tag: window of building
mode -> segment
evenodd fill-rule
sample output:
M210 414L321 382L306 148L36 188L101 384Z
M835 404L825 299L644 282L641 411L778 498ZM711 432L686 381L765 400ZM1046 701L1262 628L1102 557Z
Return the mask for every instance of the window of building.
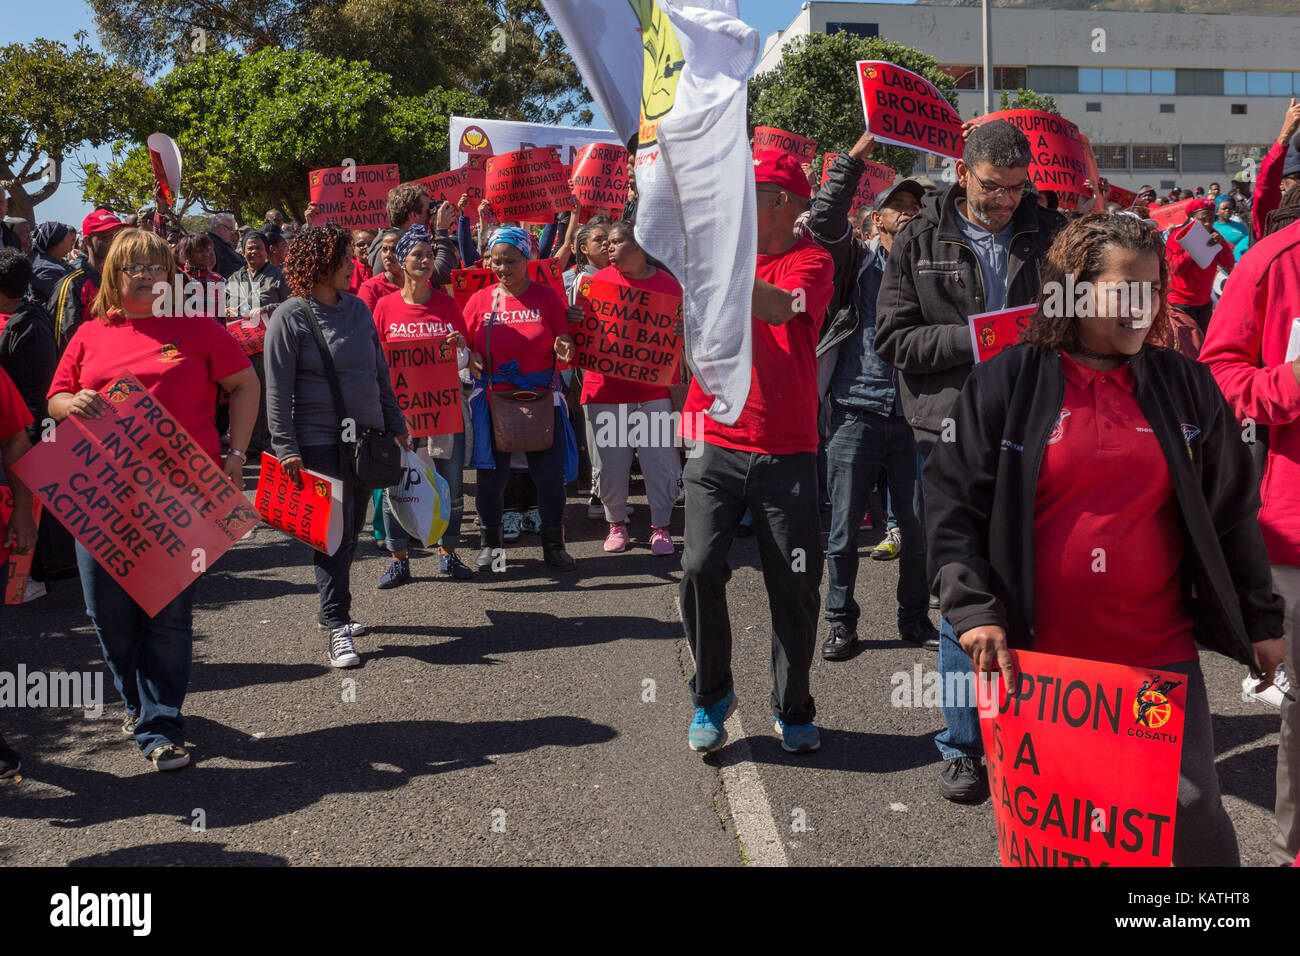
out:
M1029 65L1027 69L1027 87L1037 92L1051 94L1067 93L1072 94L1079 91L1078 67L1069 66L1039 66Z
M826 33L831 34L842 31L858 37L877 37L879 33L879 23L853 22L828 22L826 26Z
M1013 66L1009 67L994 67L994 89L1012 91L1027 87L1027 68L1023 66Z
M981 88L979 82L982 68L972 65L938 65L937 69L951 76L959 90L972 90Z
M1268 73L1261 71L1247 71L1246 78L1247 94L1253 96L1264 96L1269 95Z
M1126 93L1151 93L1151 70L1137 69L1126 70Z
M1180 68L1175 71L1175 94L1182 95L1219 96L1224 94L1224 71L1215 69Z
M1101 145L1093 144L1092 148L1099 168L1108 169L1128 169L1128 147L1124 145Z
M1151 93L1156 94L1172 95L1176 92L1175 70L1151 70Z
M1175 113L1175 104L1171 103L1161 103L1159 106L1159 113Z
M1279 96L1284 95L1289 97L1292 93L1292 75L1288 72L1271 72L1269 75L1269 89L1270 95Z
M1132 150L1132 168L1137 169L1177 169L1177 147L1166 145L1133 145Z
M1166 191L1174 189L1176 185L1176 181L1172 179L1160 180L1159 186L1158 188L1162 191Z
M1098 68L1080 68L1078 72L1078 88L1080 93L1102 93L1102 70Z
M1231 104L1231 115L1247 115L1247 104Z
M1256 145L1231 144L1224 147L1224 168L1236 178L1252 181L1256 178L1258 167L1271 147L1271 144Z
M1181 159L1181 172L1217 172L1225 168L1225 151L1223 145L1201 144L1184 144L1180 147Z
M1231 95L1242 96L1246 95L1246 75L1245 71L1225 71L1223 75L1224 77L1223 91L1225 95Z
M1085 106L1086 112L1102 112L1102 104L1099 102L1086 102Z
M1107 93L1113 93L1117 94L1126 92L1126 71L1121 69L1106 69L1102 71L1102 92Z

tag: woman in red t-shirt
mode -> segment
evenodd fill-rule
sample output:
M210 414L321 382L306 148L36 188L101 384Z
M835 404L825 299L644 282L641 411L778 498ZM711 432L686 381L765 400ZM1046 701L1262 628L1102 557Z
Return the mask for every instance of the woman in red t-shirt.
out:
M633 454L639 459L650 505L650 547L655 555L669 555L676 551L668 529L674 505L681 489L681 460L677 445L677 427L667 386L652 385L585 369L580 402L585 406L587 442L600 501L610 528L603 549L608 552L624 552L629 545L627 497ZM608 229L609 266L596 272L592 279L675 297L680 304L681 287L670 274L650 263L634 236L631 224L620 220ZM666 354L673 350L665 346L650 346L654 351ZM580 296L584 280L580 278L576 286ZM680 333L675 326L661 332Z
M245 353L223 326L206 317L155 316L155 283L173 287L176 268L170 247L161 236L129 228L116 236L104 262L103 279L94 303L95 318L78 327L60 361L49 391L49 414L58 422L72 415L90 419L103 418L109 405L98 392L126 372L134 375L183 427L214 463L220 459L221 446L214 420L218 385L230 395L230 454L224 459L224 474L242 488L246 452L259 406L259 383ZM159 770L175 770L189 764L181 709L188 685L192 653L193 583L151 619L79 540L76 549L86 606L117 688L127 705L123 731L133 734L140 751Z
M474 429L474 467L478 469L476 504L480 520L481 550L475 562L480 569L505 567L501 561L504 541L502 518L505 488L510 475L511 452L495 449L488 397L484 391L489 353L491 362L491 389L500 392L541 392L536 401L553 405L554 441L548 449L527 453L528 468L537 491L544 561L560 570L573 570L577 565L564 549L563 522L565 500L564 471L566 444L572 430L561 397L554 389L556 360L571 361L575 351L569 331L570 315L561 296L546 284L530 282L527 266L533 245L526 231L516 227L501 227L488 240L488 262L499 283L476 292L465 305L464 315L471 345L469 367L478 380L471 398L471 419ZM579 317L582 310L572 307L572 314Z
M411 226L399 239L395 253L404 271L404 284L400 291L381 298L373 311L381 341L438 338L457 351L460 368L468 362L464 317L453 298L429 285L435 262L432 237L427 227L418 223ZM435 458L435 468L448 483L451 502L448 527L439 543L439 574L453 580L468 580L474 572L457 557L463 508L462 480L465 446L464 430L450 435L452 449L450 458ZM407 534L393 515L386 496L382 507L387 546L392 555L393 562L380 578L377 587L381 589L396 587L411 580Z

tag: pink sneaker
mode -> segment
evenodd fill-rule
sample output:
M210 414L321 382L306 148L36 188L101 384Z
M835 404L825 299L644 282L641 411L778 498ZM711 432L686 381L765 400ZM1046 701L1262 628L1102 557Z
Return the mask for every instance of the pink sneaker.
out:
M615 553L625 551L629 545L629 536L625 524L612 522L609 526L609 532L603 546L605 551Z
M673 554L676 550L668 529L661 527L652 527L652 533L650 539L650 545L653 554L662 556Z

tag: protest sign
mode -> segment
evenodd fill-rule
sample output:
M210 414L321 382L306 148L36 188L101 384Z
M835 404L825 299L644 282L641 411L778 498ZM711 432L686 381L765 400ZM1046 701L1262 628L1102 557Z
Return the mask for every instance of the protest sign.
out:
M538 222L549 223L557 212L565 208L569 190L561 164L553 149L537 148L491 156L486 161L485 195L498 219L505 221Z
M433 337L389 340L383 344L394 391L412 438L421 438L431 435L459 433L463 431L460 382L457 364L457 348L448 345L443 336Z
M862 160L866 168L860 180L849 211L850 215L855 215L862 209L872 206L878 196L892 186L897 174L892 168L869 160ZM825 183L829 170L839 155L838 153L826 153L824 159L822 173L822 182Z
M238 343L247 355L252 356L263 352L266 332L265 322L259 316L236 319L226 323L226 329Z
M1189 199L1174 203L1166 204L1157 206L1153 204L1149 206L1148 218L1156 222L1158 228L1163 231L1175 226L1180 226L1188 219L1188 208L1196 199Z
M621 139L612 129L564 127L504 120L451 116L449 120L449 160L451 168L457 168L465 164L471 155L491 156L534 147L554 147L563 163L574 163L577 152L583 145L597 142L621 145Z
M1132 207L1137 199L1137 193L1117 186L1113 184L1107 184L1107 189L1105 201L1118 203L1122 209L1128 209Z
M563 271L560 267L559 260L555 258L541 260L531 260L526 267L530 280L548 285L558 293L567 305L568 299L563 279Z
M976 362L986 361L1006 348L1018 343L1021 333L1029 327L1029 320L1037 310L1037 305L1026 305L968 316L968 321Z
M879 142L916 148L938 155L960 158L963 151L960 117L934 85L919 75L890 63L879 61L858 61L857 67L867 131Z
M157 614L258 522L257 515L239 490L159 401L134 377L126 373L100 390L108 409L100 420L70 416L58 425L52 441L39 443L11 469L151 618Z
M1188 679L1181 674L1025 651L1013 651L1020 677L1013 696L1000 676L975 682L1001 859L1004 866L1170 866L1172 855Z
M293 482L282 469L279 460L263 452L255 502L257 511L266 523L297 538L317 550L332 556L341 544L343 527L342 506L342 483L338 479L300 469L300 481Z
M474 293L495 283L496 279L494 274L490 269L484 268L452 270L451 274L451 294L462 311Z
M1186 232L1177 239L1178 243L1201 269L1205 269L1211 266L1223 248L1222 239L1217 232L1208 231L1199 221L1193 220Z
M153 133L148 136L146 143L149 154L155 182L166 206L173 206L178 195L181 181L182 160L178 146L172 138L163 133Z
M981 125L987 122L1002 120L1008 121L1021 130L1029 141L1033 158L1029 167L1030 178L1038 189L1061 191L1087 195L1084 181L1088 176L1088 164L1084 154L1084 145L1077 125L1061 116L1037 110L1019 109L992 112L975 120Z
M34 557L35 548L31 548L24 554L8 553L9 570L5 588L4 601L6 605L22 605ZM7 485L0 485L0 544L7 535L8 527L13 510L13 502L12 489ZM39 527L41 505L39 500L33 499L33 521Z
M386 207L387 194L401 182L397 164L346 166L311 171L309 175L309 197L318 208L311 224L316 225L335 223L347 229L382 229L389 225Z
M681 356L681 337L673 330L683 316L680 297L583 276L579 281L579 302L584 308L584 318L572 326L576 355L573 363L576 367L640 383L665 387L673 382Z
M1102 178L1088 137L1080 132L1080 138L1083 148L1086 171L1086 177L1092 184L1094 192L1103 205L1094 211L1103 212L1104 208L1106 187Z
M756 127L753 133L753 151L755 155L762 149L773 149L792 155L802 163L812 163L817 152L818 142L781 129L766 127Z
M465 166L443 173L414 180L413 184L424 185L430 196L432 205L442 200L457 207L462 197L466 197L464 212L473 224L477 222L479 204L485 197L485 171L486 155L470 155Z
M627 200L629 182L627 173L630 155L624 147L592 142L585 145L578 150L572 169L572 193L585 208L606 212L620 218Z

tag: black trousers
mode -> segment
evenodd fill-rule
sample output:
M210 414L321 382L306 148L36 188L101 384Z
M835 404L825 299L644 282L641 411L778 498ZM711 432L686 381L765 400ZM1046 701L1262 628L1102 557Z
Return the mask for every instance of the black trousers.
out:
M689 458L684 472L686 514L680 597L685 633L694 654L696 672L690 683L695 706L711 706L726 696L733 686L731 666L732 636L725 591L731 573L726 559L736 530L747 508L751 512L772 619L772 714L788 726L812 723L816 711L809 687L809 672L815 647L820 605L820 584L824 563L818 507L817 455L813 452L771 456L704 444L700 455Z

